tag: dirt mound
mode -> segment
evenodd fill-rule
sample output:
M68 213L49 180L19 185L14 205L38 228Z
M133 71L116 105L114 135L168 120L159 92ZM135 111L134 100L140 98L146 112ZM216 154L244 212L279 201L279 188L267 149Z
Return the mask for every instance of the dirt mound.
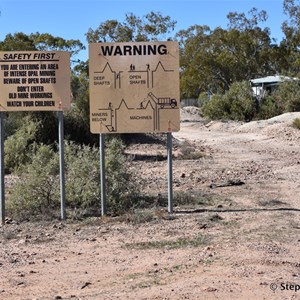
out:
M203 121L203 116L200 109L196 107L192 106L189 106L181 108L180 113L180 118L181 122L196 122Z
M264 130L268 127L270 127L274 125L279 124L286 126L286 125L290 126L296 118L300 118L300 112L294 112L290 113L286 113L266 120L253 121L246 123L243 124L236 129L237 131L244 132L252 132L260 130Z
M292 125L293 121L297 118L300 118L300 112L296 112L286 113L271 118L266 120L262 120L247 122L240 122L228 120L226 121L215 120L208 122L204 119L199 109L194 107L188 107L183 109L182 114L182 123L189 122L201 122L201 126L208 129L209 131L218 132L230 132L256 134L262 134L272 138L276 137L281 140L288 141L300 141L300 130L293 128Z

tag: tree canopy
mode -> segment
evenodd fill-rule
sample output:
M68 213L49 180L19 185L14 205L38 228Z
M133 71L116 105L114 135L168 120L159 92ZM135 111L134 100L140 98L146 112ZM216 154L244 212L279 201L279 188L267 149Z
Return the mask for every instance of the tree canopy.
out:
M81 50L85 48L82 42L78 40L66 40L61 37L55 37L48 33L39 34L38 32L27 35L21 32L13 34L7 34L4 40L0 42L0 51L36 51L69 51L72 55L76 55Z
M168 16L163 16L161 13L152 11L141 18L131 13L125 14L125 21L122 22L117 20L108 20L102 23L94 30L90 28L86 35L88 43L103 42L127 42L131 41L134 42L151 41L169 38L165 35L173 31L177 22L173 20Z
M288 17L288 20L283 22L282 28L285 38L278 44L271 37L271 33L269 27L262 27L269 17L266 11L259 11L255 8L251 9L247 14L234 12L229 12L227 16L229 26L225 29L219 27L212 29L205 25L196 25L192 26L186 30L181 30L175 35L181 46L181 92L183 97L197 97L201 92L208 91L212 93L223 93L228 90L232 83L250 79L256 77L279 74L286 74L294 76L298 76L299 72L300 62L299 52L300 48L300 11L299 0L283 0L283 10Z

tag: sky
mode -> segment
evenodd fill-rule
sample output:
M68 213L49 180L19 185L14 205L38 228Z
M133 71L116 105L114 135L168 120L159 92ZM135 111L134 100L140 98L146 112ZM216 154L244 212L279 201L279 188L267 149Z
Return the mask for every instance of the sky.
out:
M67 39L79 39L87 48L86 35L90 27L94 30L103 22L107 20L114 19L121 22L125 20L125 14L132 13L137 16L142 17L151 11L159 12L164 16L170 16L172 20L178 21L175 30L170 36L174 36L179 30L186 29L193 25L207 25L212 29L218 27L227 28L228 20L226 16L230 12L247 13L251 8L255 7L259 10L266 10L269 17L267 22L262 25L271 29L271 37L280 42L283 37L281 30L281 23L288 18L283 13L283 0L0 0L0 41L4 40L6 34L13 34L17 32L22 32L26 34L37 33L47 33ZM87 50L80 52L78 59L87 60L88 56Z

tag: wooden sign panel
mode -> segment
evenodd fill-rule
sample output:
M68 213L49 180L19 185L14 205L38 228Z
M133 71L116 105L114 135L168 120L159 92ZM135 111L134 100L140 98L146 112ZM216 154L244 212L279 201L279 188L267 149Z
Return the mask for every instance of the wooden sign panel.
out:
M179 47L177 42L142 42L138 43L95 43L89 45L90 102L90 125L92 133L131 133L164 132L178 131L180 127L180 105L179 82Z
M51 51L47 52L33 51L23 51L19 52L0 52L0 111L55 111L70 108L71 97L70 86L70 56L69 52L63 51Z

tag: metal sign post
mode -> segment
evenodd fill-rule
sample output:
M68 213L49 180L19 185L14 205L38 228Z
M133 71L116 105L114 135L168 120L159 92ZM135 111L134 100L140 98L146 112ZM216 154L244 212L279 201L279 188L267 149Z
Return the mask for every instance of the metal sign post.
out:
M1 220L1 224L4 225L5 223L5 189L4 184L5 186L4 173L4 135L3 124L4 114L1 110L0 113L0 177L1 175L0 182L0 198L1 204L0 202Z
M63 111L61 110L59 111L58 111L59 131L59 155L60 175L60 189L61 209L61 219L64 220L66 219L66 214L65 195L65 186L64 157L64 135L63 116Z
M102 216L106 215L106 192L105 173L105 160L104 141L104 136L105 135L101 134L99 136L99 141L100 159L100 182L101 200L101 214Z
M173 133L169 132L167 134L167 151L168 169L168 211L169 213L173 213L173 191L172 180L173 182L172 173L172 134Z

